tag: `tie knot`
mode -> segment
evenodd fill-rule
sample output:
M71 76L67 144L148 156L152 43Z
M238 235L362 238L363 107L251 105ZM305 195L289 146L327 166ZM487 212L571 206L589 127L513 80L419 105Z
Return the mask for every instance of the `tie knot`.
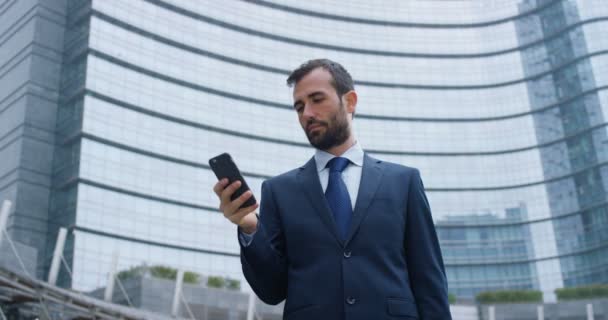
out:
M350 162L347 158L340 157L336 157L332 159L331 159L326 166L330 168L330 173L333 172L341 172L347 167Z

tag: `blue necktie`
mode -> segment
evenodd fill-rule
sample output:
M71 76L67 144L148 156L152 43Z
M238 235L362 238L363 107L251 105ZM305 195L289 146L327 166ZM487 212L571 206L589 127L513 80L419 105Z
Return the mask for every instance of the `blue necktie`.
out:
M344 241L346 238L352 215L352 207L349 194L346 186L341 176L342 171L348 166L350 160L340 157L335 157L328 162L327 166L330 170L327 188L325 192L325 196L327 200L334 217L335 222L337 226L339 234Z

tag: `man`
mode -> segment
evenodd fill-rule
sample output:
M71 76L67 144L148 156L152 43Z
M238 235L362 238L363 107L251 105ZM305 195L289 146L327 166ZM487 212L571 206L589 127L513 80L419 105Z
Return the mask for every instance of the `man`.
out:
M293 93L295 111L310 143L317 149L314 157L303 166L263 182L260 215L255 214L258 204L238 209L252 195L250 191L231 202L230 197L240 185L238 181L228 186L226 179L219 181L213 189L221 200L220 209L229 220L238 226L238 236L241 247L241 259L244 275L259 298L268 304L277 304L286 299L284 319L345 320L407 319L451 319L447 296L447 284L440 250L423 184L417 169L377 160L363 152L352 131L352 122L358 100L351 76L340 64L326 59L308 61L293 72L287 80L288 85L295 85Z

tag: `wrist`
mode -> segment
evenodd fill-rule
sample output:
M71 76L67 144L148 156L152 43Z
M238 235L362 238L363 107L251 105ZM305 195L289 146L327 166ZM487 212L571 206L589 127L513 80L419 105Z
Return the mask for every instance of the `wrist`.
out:
M246 220L241 224L239 224L239 227L243 233L248 234L252 234L256 232L258 223L258 218L257 214L251 214L252 218L248 219L244 219Z

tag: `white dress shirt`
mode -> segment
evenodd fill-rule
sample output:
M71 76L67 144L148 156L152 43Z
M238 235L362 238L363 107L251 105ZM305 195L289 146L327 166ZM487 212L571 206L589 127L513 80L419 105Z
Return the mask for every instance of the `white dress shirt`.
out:
M354 211L356 201L358 194L361 179L363 162L364 160L364 152L357 140L354 145L353 145L339 157L347 158L350 162L342 172L342 178L347 188L351 203L351 207ZM327 188L330 168L326 168L327 163L336 156L330 153L317 149L314 158L317 168L318 177L322 187L323 192L325 192ZM244 247L248 246L251 242L256 232L249 234L241 232L239 227L239 240Z
M343 154L339 157L347 158L350 162L348 166L342 171L342 178L347 188L351 202L351 208L354 210L360 184L364 157L364 153L359 143L355 142L356 143L352 146ZM328 183L330 169L326 167L327 163L336 156L330 153L317 149L317 150L314 156L317 167L317 171L323 192L326 191Z

